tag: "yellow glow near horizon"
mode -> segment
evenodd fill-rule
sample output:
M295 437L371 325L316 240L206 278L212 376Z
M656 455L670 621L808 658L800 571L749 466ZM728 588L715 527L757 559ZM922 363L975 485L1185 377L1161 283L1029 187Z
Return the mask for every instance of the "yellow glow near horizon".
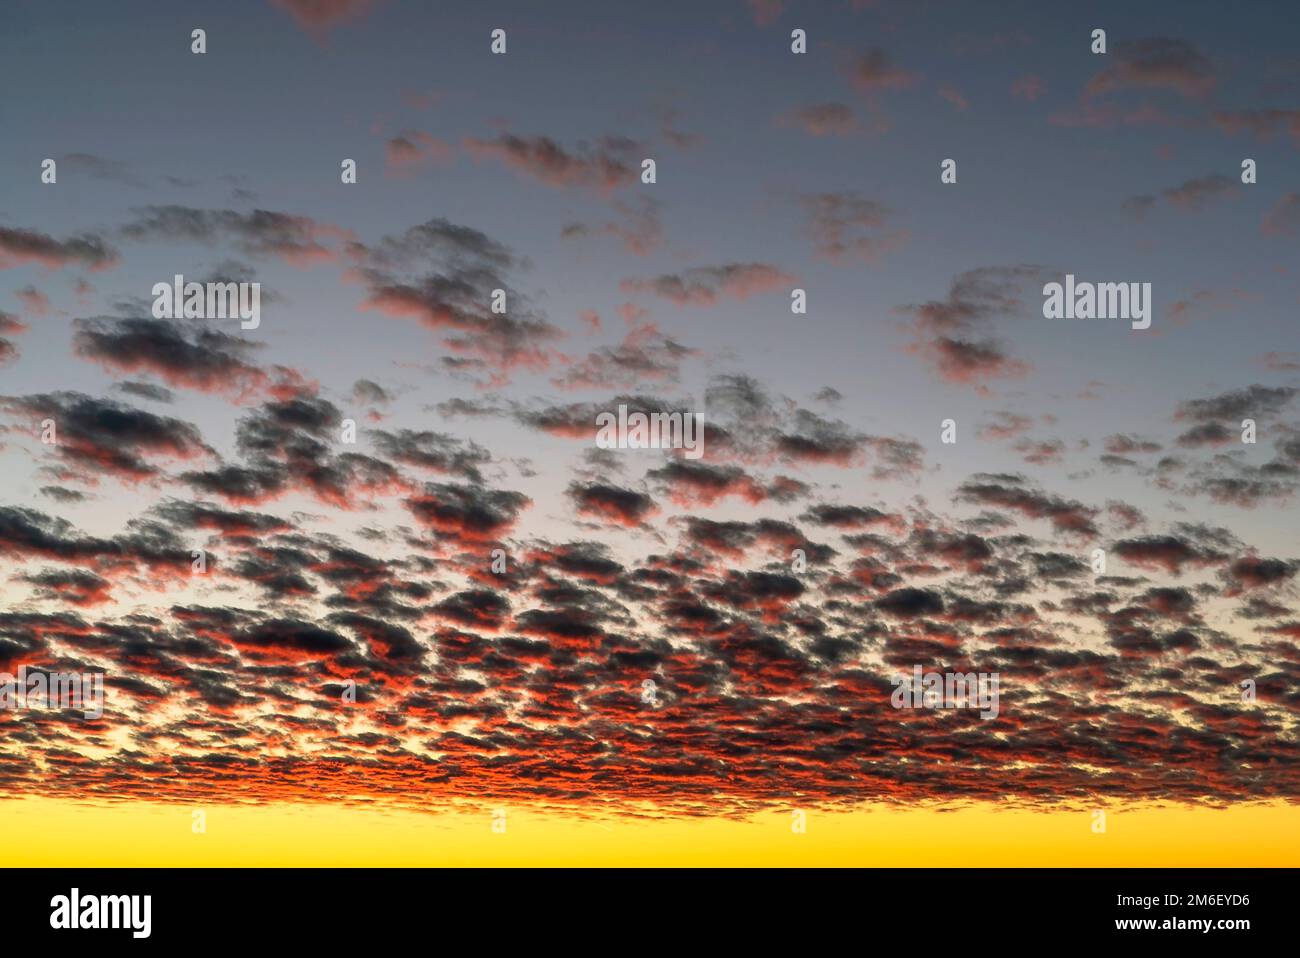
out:
M508 806L505 833L493 833L491 813L442 812L430 813L306 804L242 806L123 803L95 805L45 799L0 800L1 864L12 867L335 866L979 866L1292 867L1300 865L1300 806L1272 803L1219 809L1179 806L1109 807L1105 834L1094 834L1090 810L1034 812L973 803L947 811L869 806L851 812L807 810L807 832L792 832L790 811L760 813L745 821L725 819L689 820L622 817L582 820L542 810ZM191 812L200 808L206 812L206 833L193 833Z

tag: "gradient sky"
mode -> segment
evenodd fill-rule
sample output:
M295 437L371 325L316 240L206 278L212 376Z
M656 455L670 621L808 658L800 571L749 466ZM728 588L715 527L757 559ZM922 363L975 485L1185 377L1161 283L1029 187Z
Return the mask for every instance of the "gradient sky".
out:
M39 665L107 672L104 718L0 711L0 796L61 802L308 803L437 813L516 806L551 820L732 822L804 809L1001 807L1072 816L1116 802L1260 809L1294 824L1300 667L1295 494L1300 484L1300 58L1289 4L1104 4L727 0L641 4L243 0L218 5L7 3L0 18L0 469L0 670ZM707 412L704 459L594 448L594 415L619 405ZM176 275L261 282L262 326L151 318L151 287ZM1001 715L890 709L891 674L914 666L1001 674ZM1086 281L1151 283L1154 322L1043 319L1041 286L1069 272ZM1224 818L1192 846L1225 850L1263 818ZM495 287L510 290L506 316L487 311ZM194 548L209 550L210 572L190 575ZM508 54L490 54L489 31L507 30ZM793 287L808 290L808 314L790 313ZM38 441L44 418L59 425L59 446ZM509 575L490 574L494 548L508 552ZM808 31L808 54L789 52L794 27ZM339 183L342 159L357 160L358 183ZM40 183L44 158L58 160L58 184ZM657 160L657 183L638 181L642 158ZM207 30L207 54L189 52L193 28ZM1107 29L1108 53L1089 51L1095 27ZM1257 421L1258 442L1240 442L1241 419ZM958 161L958 183L939 182L946 157ZM940 422L952 418L959 441L940 444ZM661 708L641 701L646 679L656 682ZM1258 183L1240 182L1245 157L1257 161ZM342 420L359 424L355 446L340 441Z

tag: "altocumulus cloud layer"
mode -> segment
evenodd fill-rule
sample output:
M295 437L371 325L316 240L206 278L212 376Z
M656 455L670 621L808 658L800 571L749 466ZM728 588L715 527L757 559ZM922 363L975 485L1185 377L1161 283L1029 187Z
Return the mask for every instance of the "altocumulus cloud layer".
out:
M41 185L36 167L0 171L21 184L0 214L0 669L104 670L105 714L0 710L2 794L114 799L534 802L679 815L732 815L773 803L1010 801L1040 807L1117 799L1223 803L1300 798L1300 558L1294 509L1300 481L1300 360L1294 335L1296 234L1294 65L1264 55L1246 84L1228 68L1251 38L1172 39L1153 22L1110 19L1113 47L1104 59L1047 22L963 23L909 42L927 19L903 3L851 4L831 15L774 0L679 16L670 53L709 67L711 51L747 49L766 73L790 69L789 30L810 29L805 75L780 97L753 97L737 122L712 92L695 103L666 75L650 89L623 88L626 109L565 105L572 90L536 46L562 25L572 47L609 42L650 70L635 18L581 32L590 10L548 24L518 10L504 66L487 52L487 30L462 9L421 25L383 4L279 1L246 16L319 84L333 56L357 70L419 28L471 36L440 83L362 82L370 113L330 128L362 174L343 187L331 146L306 191L275 185L292 150L190 168L169 152L132 155L126 132L89 131L86 143L45 146L35 114L14 121L36 154L61 158L57 185ZM1104 280L1154 280L1153 330L1041 319L1041 287L1071 270ZM707 413L703 457L595 447L595 416L618 409ZM262 324L153 316L148 291L173 277L262 283ZM999 711L892 709L893 675L924 670L1000 673ZM1120 132L1141 144L1075 192L1061 173L1006 173L1025 196L980 184L978 153L1017 155L1034 170L1046 148L1087 170ZM186 59L190 24L178 22L174 69L208 71L200 90L242 67L227 25L213 20L206 58ZM1030 236L1044 196L1093 217L1106 196L1109 234ZM971 161L944 129L1010 113L1019 132L961 125ZM1259 185L1240 184L1236 156L1271 158ZM1193 238L1210 232L1245 254L1218 260ZM727 138L764 145L741 176ZM958 254L948 241L974 221L990 232ZM48 197L75 190L92 208L48 209ZM888 177L845 162L843 151L879 157ZM275 129L283 103L241 105ZM959 183L939 184L939 160L957 153ZM789 312L793 288L808 290L808 314ZM658 160L658 182L640 182L646 156ZM514 69L495 101L487 77ZM372 189L360 204L320 196ZM957 443L939 442L945 418L956 420Z

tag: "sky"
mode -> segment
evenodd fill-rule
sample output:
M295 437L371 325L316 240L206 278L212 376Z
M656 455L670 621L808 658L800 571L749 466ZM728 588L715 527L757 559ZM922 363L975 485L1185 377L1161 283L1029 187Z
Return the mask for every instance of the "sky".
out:
M405 864L583 861L893 864L910 842L961 865L949 821L975 822L989 863L1240 864L1242 843L1296 827L1300 529L1300 279L1300 25L1286 3L998 3L890 0L498 3L328 0L91 6L49 0L0 11L0 644L0 667L104 672L105 714L0 709L0 816L91 836L67 847L102 864L247 862L250 836L276 836L277 861L312 862L324 836L382 828L407 837ZM618 408L703 414L705 452L598 448L594 417ZM153 289L175 277L261 284L261 320L155 317ZM999 712L892 707L895 675L922 671L998 674ZM1044 285L1079 282L1150 284L1150 329L1121 318L1044 318ZM1300 847L1288 839L1259 852L1262 864L1300 864ZM348 864L393 863L362 841ZM191 810L209 810L213 831L193 831Z

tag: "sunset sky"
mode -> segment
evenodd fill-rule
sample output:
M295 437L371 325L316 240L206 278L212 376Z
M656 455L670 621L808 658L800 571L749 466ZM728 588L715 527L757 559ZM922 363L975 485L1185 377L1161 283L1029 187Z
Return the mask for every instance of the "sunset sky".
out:
M44 0L0 9L0 667L105 672L105 714L0 709L0 824L53 837L10 864L427 864L1300 865L1300 272L1300 32L1291 3L963 3L956 0L665 0L656 3L313 0L91 4ZM704 457L595 446L595 415L619 408L704 414ZM152 287L174 278L261 283L261 321L154 318ZM1043 318L1043 288L1065 278L1152 284L1153 321ZM912 670L999 673L1000 712L891 708L892 676Z

